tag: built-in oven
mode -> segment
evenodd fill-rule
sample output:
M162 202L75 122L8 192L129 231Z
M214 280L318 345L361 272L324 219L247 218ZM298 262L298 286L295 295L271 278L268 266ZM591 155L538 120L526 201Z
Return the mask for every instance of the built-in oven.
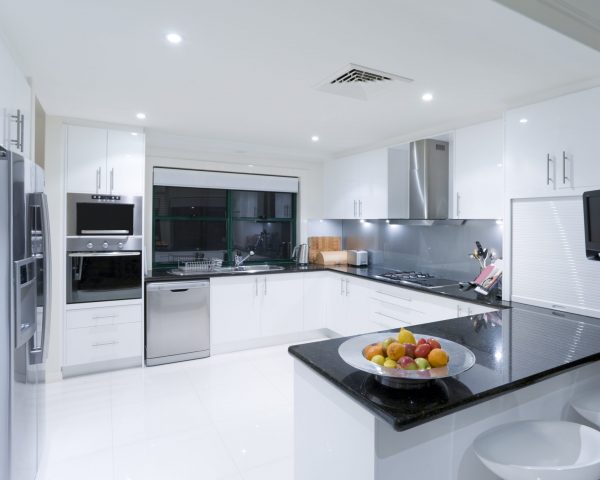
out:
M142 237L93 237L73 237L67 238L66 293L68 304L137 299L142 299Z
M110 195L68 193L67 198L67 237L84 236L142 236L142 196Z

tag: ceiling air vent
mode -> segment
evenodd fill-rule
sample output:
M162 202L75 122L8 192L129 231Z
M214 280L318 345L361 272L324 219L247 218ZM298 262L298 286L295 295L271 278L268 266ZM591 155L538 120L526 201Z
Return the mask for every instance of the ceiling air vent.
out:
M354 64L350 64L345 68L328 79L316 86L317 90L362 100L368 100L371 96L386 91L393 91L399 84L412 82L413 79L382 71Z

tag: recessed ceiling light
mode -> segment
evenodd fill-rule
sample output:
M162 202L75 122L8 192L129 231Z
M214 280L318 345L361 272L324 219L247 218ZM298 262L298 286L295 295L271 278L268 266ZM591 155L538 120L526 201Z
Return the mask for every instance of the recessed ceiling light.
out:
M311 138L311 140L314 142L318 142L320 138L318 137L320 136L314 135Z
M138 134L138 132L131 132L132 137L133 136L137 136Z
M142 120L146 119L146 115L147 114L139 112L141 113L137 113L136 116L137 119Z
M254 167L254 165L253 164L249 164L246 166L250 167Z
M497 167L501 168L503 165L502 163L497 163Z
M518 121L523 124L528 123L528 119L526 118L522 118Z
M429 102L433 100L433 94L431 93L424 93L422 96L422 100L426 102Z
M182 41L182 36L177 33L170 33L166 35L166 38L169 43L176 45L181 43Z

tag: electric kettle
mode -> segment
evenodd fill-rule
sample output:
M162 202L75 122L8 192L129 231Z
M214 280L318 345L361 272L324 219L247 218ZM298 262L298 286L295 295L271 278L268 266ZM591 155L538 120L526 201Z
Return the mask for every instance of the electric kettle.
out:
M294 247L291 258L296 261L298 265L308 265L308 244L299 244Z

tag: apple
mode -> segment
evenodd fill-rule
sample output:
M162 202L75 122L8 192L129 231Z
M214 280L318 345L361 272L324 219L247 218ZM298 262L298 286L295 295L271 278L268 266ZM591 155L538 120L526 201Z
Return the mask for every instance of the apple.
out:
M424 343L426 344L417 345L414 352L415 357L422 358L427 358L427 357L432 349L431 345Z
M437 348L441 348L441 346L439 342L435 339L433 338L429 338L427 341L427 342L431 347L433 349Z
M423 370L430 369L431 367L427 359L423 358L417 358L416 357L415 362L419 370Z
M428 341L424 338L420 338L417 343L417 345L420 345L428 343L426 342Z
M408 356L403 356L405 357L401 357L397 363L398 367L408 370L417 370L418 368L417 363L416 365L415 360L412 358Z
M405 348L405 356L407 356L413 358L415 357L415 352L416 344L406 343L404 344L403 344Z

